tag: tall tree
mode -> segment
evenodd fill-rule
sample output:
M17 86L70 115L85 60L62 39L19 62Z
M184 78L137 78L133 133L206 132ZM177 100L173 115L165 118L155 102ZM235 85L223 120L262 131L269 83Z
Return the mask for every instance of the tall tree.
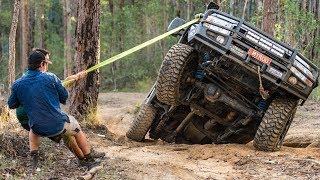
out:
M168 5L168 0L163 0L163 21L164 25L163 28L164 26L163 32L166 32L167 28L168 24L169 26L168 19L167 9ZM168 50L167 47L166 41L162 40L160 45L161 45L162 56L161 58L163 59L165 55L165 54L167 51Z
M78 72L89 68L93 66L99 62L100 56L100 0L79 0L78 5L78 16L76 30L76 42L75 65L75 71ZM70 108L70 113L80 120L89 120L96 117L97 104L99 84L99 72L97 69L96 71L89 73L86 78L80 81L72 88L71 92L71 96L70 100L72 105Z
M117 84L115 74L116 68L117 70L116 62L113 62L111 68L112 77L112 81L114 88L115 91L117 88ZM113 49L114 39L111 33L110 36L110 44L109 48L110 53L110 57L114 56L113 55ZM114 2L113 0L109 0L109 10L110 8L111 17L112 17L114 17ZM114 22L113 18L111 20L110 26L112 30L113 28L114 30Z
M70 75L71 75L72 67L73 52L72 39L73 39L72 34L72 25L71 21L72 13L71 5L74 3L76 3L76 1L64 0L62 0L63 7L64 25L64 68L64 76L65 78Z
M176 17L181 17L181 13L179 0L176 0L176 7L175 5L176 9Z
M34 1L30 1L29 3L28 10L29 19L28 20L28 27L29 31L28 38L28 45L27 54L29 53L34 46L34 42L35 28L35 5L36 3Z
M13 12L12 19L12 23L9 38L9 85L8 87L9 91L8 90L9 94L11 90L11 87L15 79L15 43L16 33L18 22L19 12L20 4L20 0L15 0Z
M35 43L36 47L44 48L43 47L43 35L42 37L43 31L43 25L44 7L43 2L40 2L36 3L35 15L36 27L37 28L36 31L37 33L35 37L37 38L36 45Z
M2 43L0 43L0 62L2 60L2 56L3 52L2 47ZM2 40L3 36L2 38L3 34L2 29L0 29L0 42L2 42ZM2 0L0 0L0 11L1 13L2 4Z
M235 4L234 0L230 0L229 4L230 2L229 7L230 5L230 15L233 15L234 13L234 4Z
M262 30L271 35L275 34L274 33L274 26L276 22L276 14L277 14L276 10L277 6L277 1L279 0L264 0L263 3L263 13L262 26Z
M243 11L242 15L242 19L246 18L245 17L245 15L247 7L248 0L245 0Z
M22 46L21 55L21 71L23 71L26 69L27 65L27 61L29 46L28 48L29 42L29 21L28 4L28 0L22 0L21 19L21 25L22 35L21 42Z

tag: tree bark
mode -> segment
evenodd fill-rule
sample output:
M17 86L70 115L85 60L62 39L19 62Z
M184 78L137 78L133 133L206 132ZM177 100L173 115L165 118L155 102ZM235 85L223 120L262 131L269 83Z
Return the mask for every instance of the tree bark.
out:
M234 0L230 0L229 4L230 2L229 7L230 5L230 15L232 15L233 17L234 13L234 3L235 5Z
M76 42L75 65L75 72L78 72L82 70L85 70L99 63L100 57L100 0L79 0L78 5L78 18L76 30ZM100 71L96 70L88 74L87 77L81 80L74 85L71 90L71 95L70 100L71 104L70 109L70 113L75 116L79 120L93 120L96 118L97 104L99 85L99 72Z
M36 35L36 46L40 48L43 48L43 38L42 34L43 32L43 9L44 11L43 6L43 4L41 3L36 3L35 17L36 21L37 34Z
M3 54L2 45L2 40L3 36L2 38L3 34L2 29L0 29L0 61L1 63ZM0 0L0 11L1 13L2 5L1 7L2 3L2 0Z
M19 14L20 2L19 0L15 0L13 12L12 18L12 22L10 31L9 40L9 80L8 93L9 95L11 91L11 87L15 79L15 50L16 52L15 45L16 32L17 30L18 20Z
M65 78L72 74L72 62L73 56L72 58L73 53L72 38L73 40L72 33L72 26L71 19L72 15L71 4L73 3L77 3L74 1L66 0L62 0L63 6L64 24L64 76Z
M271 35L275 34L274 33L274 27L276 20L276 14L277 0L264 0L263 3L263 13L262 26L262 30L267 33Z
M191 10L191 6L192 0L188 0L187 3L186 10L187 16L186 20L189 21L190 20Z
M2 44L3 39L2 41L3 35L3 33L1 29L0 30L0 63L2 61L3 53L3 47L2 49L3 43ZM1 12L1 8L0 10Z
M168 24L169 26L168 19L167 9L168 5L168 0L163 0L163 21L164 25L163 28L164 26L163 32L166 32L167 30ZM165 40L162 40L160 43L162 52L161 55L162 55L161 59L163 59L165 57L165 53L168 51L167 46L167 44Z
M242 16L242 20L243 18L244 20L246 11L248 0L245 0L244 5Z
M256 4L257 8L258 11L262 11L263 9L263 0L256 0Z
M111 68L112 78L112 82L114 87L114 91L117 90L117 84L115 74L116 68L117 70L116 62L113 62ZM115 17L114 16L114 2L113 0L109 0L109 8L111 13L111 17ZM114 40L112 35L110 34L110 46L109 50L110 48L110 57L114 56L113 55L113 48ZM112 18L111 21L111 25L110 23L111 29L114 29L114 19Z
M34 46L34 40L35 30L34 32L35 28L35 3L34 1L30 1L30 5L28 7L28 17L29 15L28 23L29 21L28 26L29 31L28 38L28 43L27 56L28 54Z
M176 17L181 17L181 13L179 0L176 0Z
M204 5L207 7L209 3L209 0L203 0Z
M320 33L320 28L318 25L318 28L316 30L316 34L315 41L318 41L316 45L318 47L315 53L315 57L319 57L320 52L319 48L320 42L319 44L320 37L319 39ZM317 8L316 12L317 12L316 16L319 22L320 20L320 1L317 1ZM319 64L319 58L314 58L314 61L318 60L318 62L314 62L314 63Z
M28 9L28 0L22 0L21 19L22 20L21 23L22 36L21 43L22 44L21 49L22 47L21 54L21 71L23 72L27 67L28 52L29 48L28 46L29 36L29 26L28 28L29 23L28 18L29 20Z

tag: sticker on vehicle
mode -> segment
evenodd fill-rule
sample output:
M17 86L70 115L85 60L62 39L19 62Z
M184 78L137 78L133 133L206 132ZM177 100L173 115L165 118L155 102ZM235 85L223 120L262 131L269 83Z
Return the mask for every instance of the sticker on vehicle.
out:
M250 48L248 52L249 55L255 59L265 64L270 65L271 61L271 59L260 52L252 48Z

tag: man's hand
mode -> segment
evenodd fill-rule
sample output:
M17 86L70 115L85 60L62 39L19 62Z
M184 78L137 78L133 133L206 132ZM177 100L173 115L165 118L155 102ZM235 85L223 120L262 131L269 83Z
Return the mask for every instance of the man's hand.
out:
M85 77L87 74L85 71L82 71L74 75L68 76L64 81L74 80L75 81L79 80Z
M87 75L87 72L86 71L82 71L74 75L68 76L64 81L64 82L69 81L73 81L69 83L65 86L68 87L69 87L75 83L73 82L75 82L83 78Z

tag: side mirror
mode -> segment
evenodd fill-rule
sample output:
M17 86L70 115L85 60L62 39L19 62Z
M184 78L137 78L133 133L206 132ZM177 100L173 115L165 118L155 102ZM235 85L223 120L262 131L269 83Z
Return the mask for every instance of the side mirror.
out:
M177 17L173 19L169 25L167 29L167 31L173 30L174 29L186 23L186 21L185 20L178 17ZM171 35L175 36L182 36L184 31L186 30L183 29L181 30L176 32Z
M210 2L207 7L207 10L212 9L220 10L218 9L221 7L218 7L220 6L213 2Z

